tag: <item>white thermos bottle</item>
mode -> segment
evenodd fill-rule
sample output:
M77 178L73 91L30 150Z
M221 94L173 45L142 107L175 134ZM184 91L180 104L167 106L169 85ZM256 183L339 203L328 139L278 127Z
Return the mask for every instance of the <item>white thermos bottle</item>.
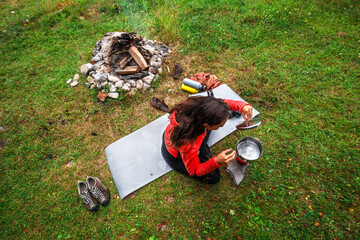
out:
M196 89L200 91L202 91L206 89L206 86L205 86L200 83L190 79L186 78L183 80L183 84L187 85L188 86Z

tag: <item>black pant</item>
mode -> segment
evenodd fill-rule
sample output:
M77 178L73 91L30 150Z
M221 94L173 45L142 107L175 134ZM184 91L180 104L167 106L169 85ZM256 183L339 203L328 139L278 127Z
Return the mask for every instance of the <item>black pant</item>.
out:
M176 158L169 153L165 145L164 136L163 134L162 153L163 157L170 167L176 171L181 173L187 176L191 176L190 175L185 166L182 159L180 153ZM200 160L200 163L203 163L207 161L212 157L209 146L207 144L208 139L210 135L211 131L207 131L207 133L201 145L199 150L200 152L198 156ZM215 184L219 182L221 177L219 167L212 172L208 174L201 176L197 176L196 174L192 176L191 177L206 183L211 184Z

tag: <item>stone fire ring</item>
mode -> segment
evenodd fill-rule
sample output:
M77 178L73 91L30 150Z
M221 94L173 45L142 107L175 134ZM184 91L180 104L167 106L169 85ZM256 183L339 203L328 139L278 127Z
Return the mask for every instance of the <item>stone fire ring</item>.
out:
M114 98L118 98L120 89L127 92L133 89L146 90L150 88L152 82L156 80L158 76L162 71L162 60L171 52L171 48L161 42L144 39L135 33L117 32L110 32L105 34L103 38L98 40L93 50L92 57L90 62L81 66L80 70L82 75L87 78L86 86L91 89L96 88L103 93L109 93L109 97Z

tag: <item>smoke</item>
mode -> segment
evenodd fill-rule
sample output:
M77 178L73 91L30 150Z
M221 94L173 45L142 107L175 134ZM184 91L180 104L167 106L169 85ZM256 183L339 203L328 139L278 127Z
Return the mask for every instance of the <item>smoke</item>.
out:
M150 6L148 2L144 1L123 0L119 2L119 9L123 12L126 30L129 32L136 32L140 35L145 36L149 36L153 19L151 10L152 6Z

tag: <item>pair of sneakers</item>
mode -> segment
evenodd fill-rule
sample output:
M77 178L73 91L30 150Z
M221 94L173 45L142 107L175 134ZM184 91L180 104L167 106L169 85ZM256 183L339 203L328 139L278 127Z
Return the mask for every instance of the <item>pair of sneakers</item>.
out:
M86 182L82 181L78 181L78 191L80 198L82 198L85 207L90 211L95 211L99 208L99 204L103 205L103 206L107 205L110 201L110 194L108 189L103 185L99 179L95 177L87 176Z

